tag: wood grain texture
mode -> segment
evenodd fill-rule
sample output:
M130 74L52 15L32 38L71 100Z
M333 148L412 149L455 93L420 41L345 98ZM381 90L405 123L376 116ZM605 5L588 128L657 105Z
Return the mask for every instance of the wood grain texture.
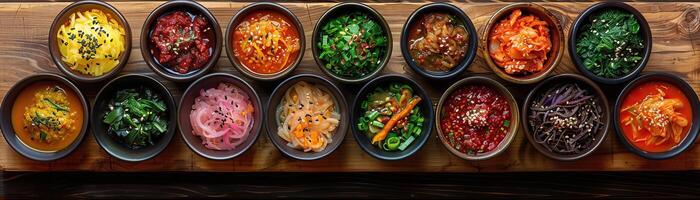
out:
M348 172L382 171L405 172L412 171L431 172L569 171L681 170L688 169L700 169L700 146L696 145L681 155L666 161L648 161L629 152L619 143L614 132L610 131L602 147L589 157L573 162L562 162L549 159L539 153L527 142L522 131L516 137L510 148L501 155L488 161L469 162L452 155L441 144L434 131L425 146L413 156L401 161L391 162L374 159L361 150L349 132L339 149L328 157L318 161L299 161L283 157L271 143L264 131L250 151L237 158L225 161L212 161L193 154L178 133L168 148L154 159L139 163L128 163L112 158L101 149L90 132L76 151L64 159L52 162L38 162L29 160L16 153L4 142L0 142L0 169L7 171L224 171L251 172L263 171L272 172ZM49 27L55 15L69 3L0 3L0 70L0 95L4 95L16 81L37 72L60 73L50 59L47 42ZM642 12L649 22L654 37L653 52L645 71L665 71L677 73L690 83L696 91L700 91L700 3L630 3ZM409 14L424 3L367 3L380 12L389 23L394 41L390 62L382 74L394 73L407 74L426 87L435 103L448 86L460 78L444 82L429 82L416 74L407 66L400 52L399 40L401 30ZM111 2L114 6L124 14L132 29L133 47L128 64L121 74L139 73L157 77L145 64L140 54L139 34L146 16L162 2ZM321 74L312 58L311 37L313 27L321 15L336 3L282 3L299 17L306 35L307 48L300 66L294 73L310 73ZM480 33L491 15L507 3L454 3L470 17ZM462 77L481 75L499 80L511 89L517 101L522 103L527 93L535 85L515 85L506 83L495 77L481 57L482 53L477 53L477 58ZM540 3L561 20L566 33L578 14L593 3ZM225 32L230 19L239 9L248 4L244 2L202 2L215 16ZM223 53L213 71L239 75ZM561 64L555 69L554 74L577 73L567 53L563 56ZM248 80L254 85L265 102L277 83L265 83ZM92 102L100 84L80 84L79 86ZM358 90L356 86L337 84L345 92L348 102L352 102ZM186 85L164 81L178 100ZM603 87L612 103L620 91L620 86Z
M193 173L11 173L0 174L0 198L15 199L207 199L215 198L236 199L422 199L603 199L696 199L700 198L699 184L700 172L646 172L581 172L491 173L487 174L471 173L462 174L446 173Z

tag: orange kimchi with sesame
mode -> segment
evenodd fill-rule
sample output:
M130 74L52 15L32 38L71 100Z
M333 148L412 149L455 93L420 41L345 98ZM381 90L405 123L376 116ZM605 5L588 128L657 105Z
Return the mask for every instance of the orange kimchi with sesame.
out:
M489 34L489 54L493 61L508 74L515 75L527 75L539 72L545 68L544 64L547 60L552 44L550 40L550 32L548 23L542 20L537 16L529 14L524 14L519 8L510 13L510 15L496 24Z

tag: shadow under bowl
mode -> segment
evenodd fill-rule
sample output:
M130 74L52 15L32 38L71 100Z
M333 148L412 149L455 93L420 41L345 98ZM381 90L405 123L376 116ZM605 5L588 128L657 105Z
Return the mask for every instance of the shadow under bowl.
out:
M51 25L48 35L49 46L49 50L52 60L59 70L71 79L79 82L92 83L101 82L110 79L118 74L128 62L131 51L132 45L131 41L132 37L131 29L126 19L116 8L109 4L102 1L92 0L85 0L83 1L78 1L69 5L58 14ZM125 50L118 58L119 63L110 71L99 76L94 76L83 74L70 68L63 60L58 45L59 39L56 37L61 26L65 24L70 20L70 16L74 13L88 11L93 9L97 9L102 11L117 22L125 30L124 40Z
M588 8L581 14L577 17L573 24L569 34L568 47L569 54L578 71L590 79L598 83L610 85L618 84L630 81L636 77L642 72L649 60L652 49L652 35L651 30L647 21L641 13L633 7L623 2L611 2L601 2L593 5ZM623 76L616 78L608 78L599 76L590 71L584 66L584 62L577 53L576 44L583 25L591 22L591 16L596 13L606 9L620 9L633 14L639 23L640 33L644 42L645 47L643 53L642 60L640 60L638 65L629 73Z
M65 157L76 149L82 141L88 129L88 122L89 112L87 102L85 97L75 85L67 79L56 74L44 73L40 73L25 78L17 82L5 95L0 108L0 124L3 136L12 149L23 156L33 160L42 161L53 161ZM83 110L83 121L79 134L71 144L65 148L61 150L53 152L46 152L38 151L24 144L17 136L12 124L12 109L16 101L19 94L28 86L39 81L52 81L63 85L68 88L63 88L70 90L76 94L81 103L81 107Z
M281 83L273 92L267 104L266 117L266 127L269 139L284 155L299 160L316 160L327 156L336 150L341 144L345 137L348 128L349 110L344 96L339 89L328 80L320 76L312 74L300 74L289 78ZM332 137L332 142L327 145L325 149L319 152L307 152L289 147L287 142L278 135L278 127L281 126L278 113L279 107L286 92L294 85L301 81L303 81L316 86L320 86L322 90L332 96L335 103L335 109L340 116L340 122Z
M610 119L611 117L609 104L605 95L602 91L599 86L592 81L580 75L574 74L560 74L546 79L535 87L528 95L521 109L521 118L524 131L529 142L540 152L546 156L553 159L563 161L571 161L583 158L594 152L602 143L607 135L610 125ZM566 83L575 83L593 95L597 97L596 103L601 106L602 112L602 121L604 124L602 130L594 136L594 141L586 150L576 154L561 154L550 151L540 143L536 142L533 133L529 124L529 117L533 101L552 87L556 87Z
M408 157L414 154L423 147L428 140L432 131L434 119L434 111L432 102L430 98L422 87L408 76L395 74L389 74L380 76L370 81L364 85L355 98L352 107L351 121L353 125L351 127L353 135L360 147L371 156L381 160L400 160ZM403 151L386 151L372 144L369 138L355 126L364 113L361 107L362 101L366 99L369 94L374 91L375 88L389 85L391 83L401 83L406 84L413 88L414 94L418 96L422 99L418 105L424 117L423 128L418 138Z
M437 107L437 114L435 121L438 136L444 147L448 149L453 154L465 160L484 160L492 158L502 153L507 149L514 139L520 126L520 115L517 102L505 86L494 80L489 78L476 76L477 77L469 77L461 80L455 83L446 90L441 97ZM495 149L484 153L480 153L472 155L461 152L450 145L448 138L444 134L440 126L445 110L442 109L454 91L470 85L483 85L492 88L503 96L507 101L509 105L511 114L509 129L505 136Z
M499 10L490 18L485 27L481 36L482 51L484 59L494 73L503 79L516 84L529 84L541 81L549 75L559 63L564 51L564 44L565 36L561 25L558 18L545 8L535 3L515 3L504 7ZM525 75L519 75L507 74L504 69L498 66L490 55L489 44L490 44L489 40L491 31L495 26L510 15L515 9L520 9L523 13L523 15L533 15L546 22L549 26L550 33L551 49L547 55L547 59L544 63L544 69L538 72Z
M400 44L403 57L408 65L416 72L420 75L428 78L441 80L450 79L459 75L466 70L475 58L478 47L478 34L471 20L460 8L448 3L431 3L420 7L411 14L403 27ZM409 34L415 28L415 23L420 22L421 18L426 15L432 13L447 13L457 18L464 26L468 34L468 49L457 65L447 71L432 71L424 68L414 60L410 53Z
M622 91L619 95L616 102L613 117L614 122L613 122L617 136L621 143L630 151L644 158L654 160L659 160L671 158L690 148L695 141L700 130L700 115L697 110L700 109L700 102L696 93L692 87L688 83L678 76L670 73L660 72L652 72L650 73L646 73L629 83ZM634 144L630 142L620 124L620 112L623 102L626 98L629 92L641 84L649 82L650 81L660 81L669 83L676 86L683 92L690 103L692 113L692 117L690 122L691 126L688 133L685 138L682 139L680 143L668 151L662 152L651 152L641 149Z
M162 77L171 81L178 82L189 82L197 79L205 74L215 66L220 56L222 50L222 46L223 39L221 27L212 13L202 5L194 1L184 0L172 0L162 4L149 14L145 21L140 34L140 47L142 56L147 65L157 74ZM151 41L150 36L154 29L159 18L175 11L181 11L196 15L200 15L207 19L209 27L211 27L213 32L213 45L211 49L209 60L200 68L183 74L175 71L165 64L158 62L151 51L155 46Z
M236 67L236 69L246 76L253 79L263 81L273 81L288 76L299 65L304 55L306 44L305 34L301 23L297 16L285 7L276 3L268 2L258 2L247 6L234 15L228 25L228 30L225 38L225 45L229 61ZM294 61L279 72L268 74L259 73L252 71L247 67L241 63L234 53L234 48L238 48L233 45L233 34L240 23L252 13L262 10L265 11L270 11L278 13L286 17L296 28L300 43L300 51Z
M388 63L391 56L393 44L391 30L387 22L378 11L363 3L340 3L330 8L323 14L315 25L312 36L312 50L314 59L321 70L327 75L343 83L352 84L362 83L377 76ZM321 51L317 45L318 43L322 41L321 34L324 25L331 20L344 15L358 11L366 14L378 23L387 37L385 55L381 58L380 65L370 73L360 77L347 77L336 74L326 69L324 61L320 57Z
M194 152L203 157L214 160L224 160L233 158L242 154L250 148L255 142L260 134L263 122L263 109L260 98L253 87L242 79L232 75L224 73L214 73L202 77L190 85L182 96L179 104L178 115L178 125L180 132L186 143ZM205 147L202 143L201 137L194 135L190 118L190 114L196 98L199 97L200 91L215 88L221 83L227 83L237 87L247 94L254 109L253 123L252 127L245 140L241 144L230 150L216 150Z
M170 142L175 132L177 123L176 118L177 115L175 102L168 88L159 81L151 77L144 75L133 74L131 75L123 75L116 78L106 84L98 93L92 108L92 112L90 117L91 129L98 144L110 155L124 161L137 162L146 160L154 157L165 149ZM150 89L162 99L166 106L166 119L168 126L166 132L154 140L154 144L145 146L138 149L132 149L122 143L112 136L107 133L108 125L102 121L104 117L109 110L109 102L116 97L116 92L127 89L138 88L143 87Z

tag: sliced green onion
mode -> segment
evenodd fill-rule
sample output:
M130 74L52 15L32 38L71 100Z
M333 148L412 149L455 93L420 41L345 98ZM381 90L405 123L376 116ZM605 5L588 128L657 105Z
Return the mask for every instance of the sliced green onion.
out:
M363 132L368 130L369 126L368 128L367 123L359 122L357 125L358 130L363 131Z
M420 127L416 127L414 131L413 130L414 135L419 136L421 134L422 130Z
M412 136L410 137L399 146L398 149L402 151L406 149L415 139L416 138Z
M410 116L408 121L410 122L414 122L417 121L418 117L419 116L412 115Z
M378 117L380 113L377 111L373 111L367 115L368 120L373 120L377 117Z
M387 139L385 143L387 145L387 149L392 151L398 149L400 144L400 139L397 137L391 137Z
M384 126L384 124L378 121L374 120L371 122L371 125L381 128L385 127Z

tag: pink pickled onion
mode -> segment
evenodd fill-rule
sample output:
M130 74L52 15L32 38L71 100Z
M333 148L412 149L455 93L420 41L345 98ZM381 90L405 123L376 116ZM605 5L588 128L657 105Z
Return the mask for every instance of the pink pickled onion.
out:
M217 150L230 150L235 148L246 140L252 128L253 122L253 106L247 94L237 87L226 83L221 83L215 88L200 91L200 96L197 97L190 113L190 120L193 130L193 135L198 136L202 139L202 144L207 148Z

